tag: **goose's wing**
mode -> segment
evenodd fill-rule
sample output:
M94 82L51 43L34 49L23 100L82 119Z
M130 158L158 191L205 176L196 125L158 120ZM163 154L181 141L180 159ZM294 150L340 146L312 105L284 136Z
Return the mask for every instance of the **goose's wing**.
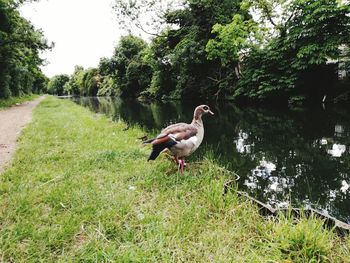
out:
M171 140L177 143L181 141L182 140L186 140L194 136L198 133L198 130L194 125L185 123L178 123L169 126L162 130L162 131L156 138L152 143L154 145L161 144L167 142Z

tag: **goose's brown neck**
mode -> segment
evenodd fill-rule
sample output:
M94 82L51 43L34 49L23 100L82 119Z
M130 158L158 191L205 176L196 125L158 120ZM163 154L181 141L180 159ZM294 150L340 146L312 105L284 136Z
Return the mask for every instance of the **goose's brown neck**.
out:
M201 119L203 112L197 108L194 112L193 121L197 120L201 120Z
M202 114L200 113L201 114L196 114L196 112L195 112L192 122L192 124L196 125L201 126L203 125L202 118Z

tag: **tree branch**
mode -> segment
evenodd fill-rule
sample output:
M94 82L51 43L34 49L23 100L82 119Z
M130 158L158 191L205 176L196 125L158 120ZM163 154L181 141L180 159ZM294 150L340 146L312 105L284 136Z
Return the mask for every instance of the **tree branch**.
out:
M135 26L139 29L143 31L145 33L149 35L155 36L157 37L161 37L163 36L155 33L152 33L147 31L139 24L135 23Z
M266 14L266 17L270 22L273 26L277 27L276 23L274 22L271 16L267 5L265 4L262 5L263 10Z

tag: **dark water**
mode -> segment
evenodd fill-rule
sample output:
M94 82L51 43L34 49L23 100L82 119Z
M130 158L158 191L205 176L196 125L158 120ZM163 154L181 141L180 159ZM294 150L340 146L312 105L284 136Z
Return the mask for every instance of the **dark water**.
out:
M285 206L289 204L299 207L310 206L317 209L326 211L333 216L350 223L350 108L320 107L294 110L286 109L270 109L254 107L239 107L233 103L210 104L215 116L204 116L205 135L202 145L191 158L193 160L209 153L215 158L217 162L240 175L239 187L258 199L275 206ZM104 98L75 98L74 101L96 112L104 113L116 119L122 119L131 125L138 124L151 133L156 133L168 124L180 121L190 122L193 114L193 109L199 104L191 101L183 102L152 102L124 101L120 99Z

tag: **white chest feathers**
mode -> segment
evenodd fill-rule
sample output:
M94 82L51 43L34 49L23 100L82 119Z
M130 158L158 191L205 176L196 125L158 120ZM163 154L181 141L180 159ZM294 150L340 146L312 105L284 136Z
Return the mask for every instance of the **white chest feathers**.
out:
M181 142L188 144L192 144L193 146L197 145L198 141L199 141L197 136L194 136L190 137L190 138L186 140L182 140Z
M170 148L170 151L175 155L179 157L184 157L189 155L193 153L200 145L203 139L203 135L202 134L198 134L195 136L193 136L187 139L184 139L178 142L177 144Z

